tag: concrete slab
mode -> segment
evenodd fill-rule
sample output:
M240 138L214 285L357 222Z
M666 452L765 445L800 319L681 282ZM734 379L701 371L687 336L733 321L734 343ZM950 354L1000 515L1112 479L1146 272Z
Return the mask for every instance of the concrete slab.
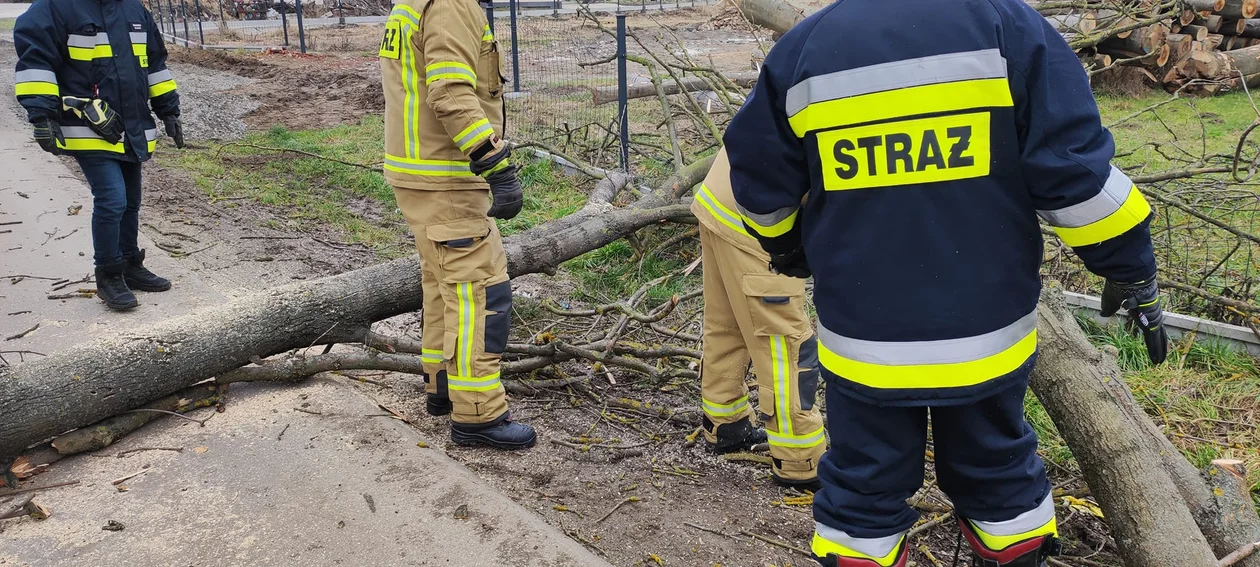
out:
M0 3L0 19L15 18L26 12L30 5L29 3Z

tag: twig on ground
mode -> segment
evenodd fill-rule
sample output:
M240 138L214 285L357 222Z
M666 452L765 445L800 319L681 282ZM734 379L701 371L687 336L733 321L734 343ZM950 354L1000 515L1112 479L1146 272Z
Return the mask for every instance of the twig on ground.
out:
M80 229L76 228L71 231L71 232L61 236L56 237L53 239L59 241L65 239L71 236L76 233Z
M110 482L112 486L117 486L130 479L137 477L150 471L150 468L145 467L139 471L115 480Z
M80 480L75 480L66 482L36 487L31 487L0 492L0 498L18 494L28 493L50 489L72 486L80 484Z
M32 327L26 330L16 334L10 336L3 339L6 341L20 339L37 330L41 325L37 323Z
M807 557L813 557L813 553L802 548L765 536L746 530L740 530L741 534L761 541L773 545L799 553Z
M179 413L163 410L147 408L139 408L137 409L129 410L124 413L133 413L148 412L159 413L174 416L181 419L195 423L204 428L206 422L210 420L216 413L211 413L205 420L198 420Z
M73 285L81 284L94 283L94 278L92 275L88 275L79 280L55 284L51 291L60 291Z
M92 298L96 293L96 289L80 289L73 293L59 294L55 294L46 296L48 300L60 300L76 298Z
M182 453L185 449L182 447L147 447L143 448L138 448L120 452L114 456L121 458L127 455L147 451L169 451Z
M739 538L731 534L725 533L715 529L709 528L702 526L689 522L684 522L684 525L689 527L713 534L722 536L738 540Z
M277 441L282 441L283 437L288 430L291 426L291 424L286 424L286 425L282 430L277 437Z
M602 517L595 521L595 525L601 523L623 506L629 503L639 502L642 500L637 496L631 496L619 502Z
M1230 567L1245 559L1255 553L1260 547L1260 542L1253 542L1242 547L1227 555L1219 561L1219 567Z
M908 539L924 532L932 528L940 525L946 522L953 517L953 512L946 512L931 520L913 528L906 534L906 538Z

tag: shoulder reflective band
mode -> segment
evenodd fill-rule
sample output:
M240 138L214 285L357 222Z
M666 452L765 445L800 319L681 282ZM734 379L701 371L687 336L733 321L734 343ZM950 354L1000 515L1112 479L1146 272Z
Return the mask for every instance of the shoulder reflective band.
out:
M473 68L464 63L451 61L439 61L426 66L426 85L439 80L451 80L467 82L476 87L477 76Z
M843 557L870 560L882 567L889 567L897 560L904 538L904 533L877 538L858 538L850 536L845 532L816 522L815 534L811 546L815 556L826 557L829 553Z
M1077 204L1054 210L1037 210L1038 214L1052 226L1056 233L1065 244L1075 247L1100 243L1123 234L1145 220L1151 214L1151 207L1132 182L1123 172L1112 166L1107 180L1097 195Z
M384 169L395 172L414 175L429 176L473 176L469 166L469 162L463 161L431 160L412 159L393 156L387 154L384 163Z
M716 417L729 417L741 414L749 407L749 397L746 395L729 404L721 404L702 398L702 408L706 414Z
M149 64L147 53L147 34L144 32L130 32L129 37L132 44L132 52L139 62L142 68L148 68Z
M391 19L397 18L406 21L414 27L418 26L421 18L420 14L410 7L404 4L396 4L391 11L389 15Z
M740 211L742 220L759 235L766 238L774 238L787 233L795 225L799 206L789 206L770 213L763 214L750 212L737 204Z
M70 59L82 61L90 61L97 58L107 58L113 55L108 36L105 32L99 32L93 36L70 34L67 39L67 46Z
M732 211L721 203L706 185L702 183L700 190L696 195L696 200L708 211L712 214L714 218L724 225L745 236L752 237L746 230L739 214Z
M819 357L822 367L842 378L868 387L880 389L910 389L963 387L977 385L1012 372L1025 363L1036 352L1036 335L1037 313L1033 311L1003 328L977 336L933 341L884 342L857 339L841 336L819 325Z
M1012 106L1004 58L997 48L976 51L938 55L874 65L807 78L789 89L785 103L790 125L799 138L812 131L895 118L976 108Z
M16 96L42 95L53 96L60 96L58 80L55 72L41 69L27 69L15 72L15 88Z
M1037 508L1023 513L1011 520L994 522L968 520L983 545L992 551L1001 551L1013 545L1040 536L1049 535L1058 536L1053 498L1050 494L1046 494Z
M462 131L454 137L454 141L461 151L467 151L475 146L482 141L490 137L493 133L493 129L488 119L480 119Z
M483 33L482 40L486 42L494 41L493 35L488 24L486 24L483 29Z
M149 97L154 98L175 90L177 86L170 71L168 70L164 70L152 73L149 73L147 77L149 88Z

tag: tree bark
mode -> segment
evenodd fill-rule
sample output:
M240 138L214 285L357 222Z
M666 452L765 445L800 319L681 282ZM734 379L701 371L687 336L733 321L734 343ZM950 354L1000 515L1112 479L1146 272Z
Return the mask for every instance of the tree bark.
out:
M1256 17L1258 11L1260 11L1260 0L1225 0L1224 6L1212 12L1228 19L1247 19Z
M600 105L618 101L618 87L614 86L592 87L593 105ZM659 96L656 87L650 83L636 83L627 86L627 95L629 99ZM731 82L741 87L748 88L755 84L758 74L753 72L730 74L727 77ZM688 92L706 91L712 88L710 83L699 77L689 77L683 79L683 86ZM662 82L662 90L668 95L673 95L681 93L677 81L669 80Z
M1046 288L1039 308L1038 343L1040 355L1030 384L1072 450L1092 492L1102 508L1126 565L1133 567L1216 567L1216 559L1189 511L1179 499L1167 497L1178 492L1168 472L1157 465L1161 459L1136 424L1145 417L1124 385L1122 374L1113 359L1104 356L1088 342L1066 305L1060 289ZM1122 400L1113 399L1117 390L1126 395Z
M1220 33L1226 19L1218 15L1213 14L1211 15L1199 15L1192 24L1205 27L1211 33Z
M110 417L88 427L81 428L56 438L52 443L52 446L61 456L99 450L109 446L122 437L163 416L162 413L151 411L125 413ZM144 409L181 413L215 404L219 399L219 389L213 385L201 385L184 389L173 395L145 405Z
M1225 37L1221 34L1208 34L1208 36L1203 42L1205 47L1204 51L1211 51L1219 49Z
M1226 8L1226 0L1186 0L1185 4L1197 12L1218 12Z
M1239 36L1247 38L1260 38L1260 19L1243 19L1234 21L1232 26L1228 23L1222 27L1221 34L1226 35Z
M1173 89L1179 88L1196 79L1203 79L1210 82L1192 85L1187 88L1187 92L1201 94L1215 94L1227 88L1239 90L1244 79L1248 87L1260 85L1260 46L1232 50L1197 52L1177 64L1172 71L1173 79L1167 86Z
M1062 34L1070 33L1081 34L1087 34L1093 31L1097 28L1097 20L1094 14L1089 13L1079 14L1073 14L1053 15L1045 16L1045 19L1058 31Z
M1179 33L1190 36L1194 41L1200 41L1205 40L1210 32L1208 27L1200 25L1183 25Z
M821 7L802 0L733 0L734 3L752 23L769 29L781 35Z

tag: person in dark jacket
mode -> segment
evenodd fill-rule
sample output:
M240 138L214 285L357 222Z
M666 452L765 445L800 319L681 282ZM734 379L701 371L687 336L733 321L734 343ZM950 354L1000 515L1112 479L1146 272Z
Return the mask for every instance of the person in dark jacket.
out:
M47 153L73 155L87 180L93 195L92 230L97 293L110 309L125 310L139 305L131 289L154 292L169 290L171 283L144 268L145 251L138 248L137 240L141 199L141 163L149 159L157 144L155 113L178 148L184 146L176 84L166 65L167 50L150 13L139 0L38 0L15 22L14 41L18 56L15 92L33 127L35 139Z
M1023 402L1035 356L1042 245L1039 217L1106 283L1102 309L1109 315L1124 307L1141 328L1152 362L1163 362L1167 349L1150 232L1152 209L1130 179L1112 164L1114 141L1102 124L1086 75L1072 50L1033 8L1016 0L838 0L787 32L768 55L754 90L725 133L734 197L747 230L757 238L778 273L814 279L819 359L826 386L827 425L832 443L818 468L822 489L814 498L816 529L811 549L820 563L833 567L889 567L907 564L906 533L919 516L905 501L921 487L930 414L938 485L951 498L978 567L1038 567L1058 548L1055 510L1035 434L1024 419Z

